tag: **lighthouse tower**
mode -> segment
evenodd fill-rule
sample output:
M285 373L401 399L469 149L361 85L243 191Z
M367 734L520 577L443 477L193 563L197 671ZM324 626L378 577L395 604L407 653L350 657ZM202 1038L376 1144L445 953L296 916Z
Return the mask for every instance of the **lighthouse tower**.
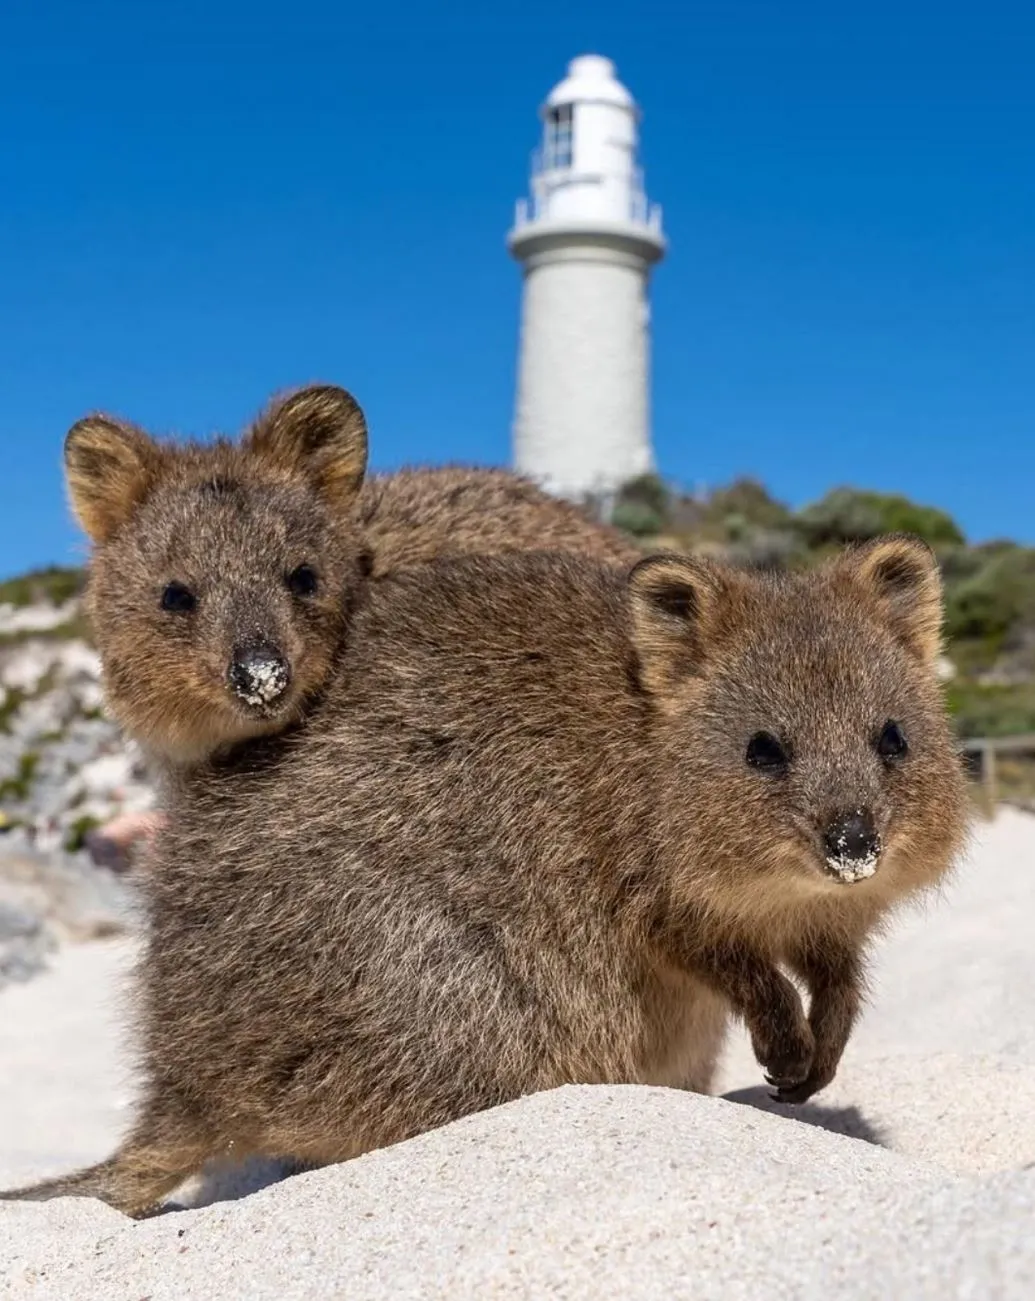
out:
M557 494L581 500L591 496L606 504L621 484L653 468L649 421L649 314L647 294L649 271L665 252L659 207L648 204L637 154L639 110L607 58L589 54L571 61L567 76L552 90L541 110L544 138L533 159L529 199L520 200L507 246L524 270L519 369L513 435L515 468Z

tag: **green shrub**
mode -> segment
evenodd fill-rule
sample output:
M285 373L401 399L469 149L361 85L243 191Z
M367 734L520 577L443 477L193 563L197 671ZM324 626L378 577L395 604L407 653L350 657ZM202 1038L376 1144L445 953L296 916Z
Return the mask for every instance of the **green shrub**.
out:
M638 502L649 507L664 517L667 511L670 497L669 490L656 473L646 473L628 481L620 487L617 497L617 501Z
M665 523L664 516L643 501L618 501L613 510L611 521L614 526L635 537L642 538L657 536L664 531Z
M6 693L0 703L0 734L9 733L11 729L11 723L15 715L27 698L26 692L21 688L12 686L6 689Z
M965 578L946 582L946 634L957 647L963 661L976 669L992 667L1007 638L1027 625L1035 625L1035 550L1012 547L992 549L981 556L982 563Z
M655 536L665 531L669 517L670 495L666 486L656 474L648 473L637 477L624 483L615 495L610 521L617 527L637 537Z
M87 835L101 824L99 820L91 815L82 815L71 823L66 834L64 842L64 850L69 853L75 853L82 849Z
M83 570L74 568L53 566L0 582L0 604L10 604L18 607L47 602L56 605L61 605L78 595L82 589L84 578Z
M964 738L995 737L1026 733L1035 733L1035 682L1006 686L988 686L957 679L948 684L946 693L947 703L958 732Z
M749 477L741 477L729 485L713 492L708 499L705 511L705 520L722 524L731 538L741 538L757 530L778 531L792 528L793 515L784 504L771 497L764 485Z
M831 491L819 501L803 509L797 516L797 523L811 545L840 544L867 540L883 533L903 531L918 535L934 548L955 547L964 544L963 534L949 515L936 508L919 505L900 495L890 495L841 487Z
M15 776L7 778L0 782L0 800L10 799L20 802L28 799L39 761L39 754L33 751L27 751L20 758Z

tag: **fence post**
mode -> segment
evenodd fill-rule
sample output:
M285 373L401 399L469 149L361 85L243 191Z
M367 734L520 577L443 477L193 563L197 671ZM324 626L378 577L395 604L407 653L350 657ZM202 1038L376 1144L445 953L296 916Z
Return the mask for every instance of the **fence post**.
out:
M982 772L987 812L990 817L994 815L997 803L997 771L995 742L987 739L982 746Z

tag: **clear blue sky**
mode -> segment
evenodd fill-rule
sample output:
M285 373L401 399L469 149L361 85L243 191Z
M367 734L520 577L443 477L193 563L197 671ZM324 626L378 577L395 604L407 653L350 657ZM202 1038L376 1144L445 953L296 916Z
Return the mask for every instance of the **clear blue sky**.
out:
M350 4L178 0L174 6L97 0L7 0L0 26L0 573L76 558L81 548L63 502L59 450L66 427L89 408L108 407L161 432L236 431L274 389L315 379L339 381L356 392L370 419L374 465L449 459L507 461L520 279L502 244L537 136L536 104L580 51L609 54L645 109L644 152L650 196L664 205L671 252L653 282L655 443L663 474L691 486L752 472L794 505L843 482L903 492L952 510L970 535L1035 538L1035 19L1032 4L735 0L672 3Z

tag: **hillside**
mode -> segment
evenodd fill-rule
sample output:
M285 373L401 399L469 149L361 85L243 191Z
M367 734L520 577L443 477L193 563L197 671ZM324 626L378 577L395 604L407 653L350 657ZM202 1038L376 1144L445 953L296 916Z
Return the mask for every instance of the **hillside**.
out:
M89 643L76 598L82 575L72 570L52 570L0 583L0 986L36 975L61 940L111 934L129 924L131 897L113 874L94 865L84 847L84 836L118 811L147 807L152 795L139 762L103 713L98 660Z
M77 570L53 569L0 583L0 827L9 843L22 842L45 853L59 848L74 854L81 846L84 833L119 810L145 806L150 797L139 760L123 742L114 724L104 714L98 662L77 598L83 576Z

